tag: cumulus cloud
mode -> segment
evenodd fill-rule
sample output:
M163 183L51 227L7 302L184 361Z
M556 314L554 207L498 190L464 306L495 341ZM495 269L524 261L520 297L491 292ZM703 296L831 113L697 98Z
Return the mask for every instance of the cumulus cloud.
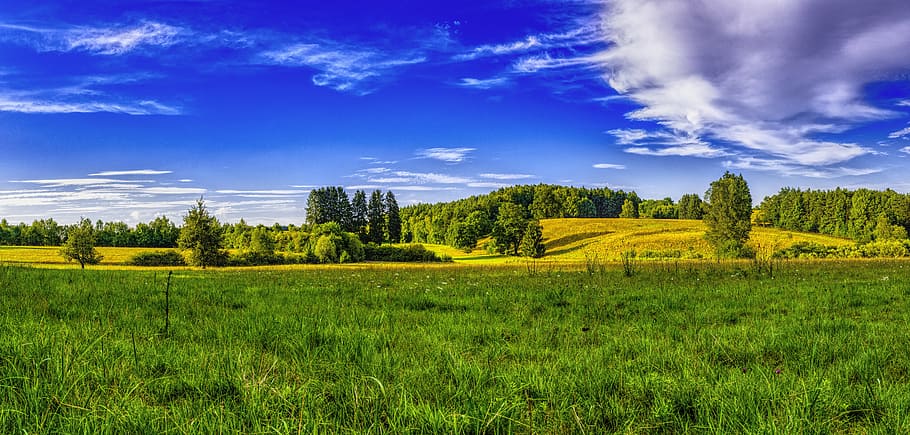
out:
M900 55L910 44L910 8L901 0L880 0L857 2L850 0L797 0L782 2L732 2L725 0L686 1L682 0L610 0L603 20L610 48L596 55L557 59L544 56L525 59L520 68L531 70L587 63L600 65L610 86L642 107L626 115L630 119L659 123L659 130L618 130L613 132L627 152L652 155L759 156L766 161L783 162L787 165L759 165L796 173L803 169L810 177L812 168L837 165L873 151L860 144L819 139L817 133L843 131L858 124L894 116L894 112L868 103L863 93L865 84L910 68L910 58ZM689 145L680 145L679 137L687 138ZM743 159L742 167L755 167ZM707 142L724 144L723 149Z
M468 154L476 150L475 148L460 147L458 148L432 148L419 150L415 153L418 157L438 160L449 163L461 163L466 159Z

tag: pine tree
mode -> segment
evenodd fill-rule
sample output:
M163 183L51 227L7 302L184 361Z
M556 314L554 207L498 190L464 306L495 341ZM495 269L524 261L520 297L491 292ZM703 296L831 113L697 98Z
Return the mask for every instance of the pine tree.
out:
M399 207L394 194L390 191L388 191L385 196L384 210L386 215L385 218L385 227L386 239L391 243L400 243L402 226Z
M223 244L222 229L216 218L210 215L201 197L184 217L183 225L178 242L179 248L189 250L189 264L204 267L212 265L217 265L225 259L226 255L221 249Z
M522 237L519 250L521 255L524 256L534 258L539 258L544 255L546 249L543 242L542 228L538 221L532 221L534 220L528 222L526 229Z
M354 233L358 234L363 241L366 236L366 230L368 222L367 220L368 212L365 192L362 190L357 190L354 195L352 203L352 226L354 229Z
M368 222L368 226L367 235L368 241L377 244L382 244L385 231L384 225L385 221L385 213L382 194L380 190L376 190L372 192L368 207L368 212L367 216Z

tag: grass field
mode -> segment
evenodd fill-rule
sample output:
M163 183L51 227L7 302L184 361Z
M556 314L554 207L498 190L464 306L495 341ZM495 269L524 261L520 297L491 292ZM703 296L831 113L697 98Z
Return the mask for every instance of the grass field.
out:
M614 263L597 273L456 265L424 267L344 266L295 270L177 271L171 280L169 328L165 333L165 273L161 271L74 270L0 266L0 433L178 433L199 432L292 433L680 433L907 433L910 429L910 330L910 286L907 261L780 262L772 277L755 273L746 263L648 262L630 279Z

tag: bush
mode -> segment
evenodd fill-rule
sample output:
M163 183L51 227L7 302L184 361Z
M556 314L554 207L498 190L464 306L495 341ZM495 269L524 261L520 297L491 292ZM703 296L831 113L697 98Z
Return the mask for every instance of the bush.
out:
M230 255L227 262L227 266L248 266L271 265L287 264L286 258L279 254L260 252L252 252L244 252Z
M371 244L364 246L365 260L372 261L403 262L436 262L451 261L450 257L439 257L434 252L427 250L422 244L413 244L402 247L394 246L379 246Z
M125 263L129 265L142 266L186 266L187 264L185 258L178 252L174 250L169 250L165 251L157 251L141 252L135 255Z

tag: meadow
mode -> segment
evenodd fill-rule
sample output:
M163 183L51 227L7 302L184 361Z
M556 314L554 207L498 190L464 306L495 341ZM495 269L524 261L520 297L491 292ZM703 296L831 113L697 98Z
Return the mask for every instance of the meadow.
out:
M0 264L0 433L219 433L683 433L907 433L910 429L910 331L909 262L897 260L784 261L761 273L748 262L666 261L642 262L630 278L613 262L591 271L545 263L495 267L458 264L399 267L382 264L235 270L175 270L166 296L168 274L163 270L50 269Z

